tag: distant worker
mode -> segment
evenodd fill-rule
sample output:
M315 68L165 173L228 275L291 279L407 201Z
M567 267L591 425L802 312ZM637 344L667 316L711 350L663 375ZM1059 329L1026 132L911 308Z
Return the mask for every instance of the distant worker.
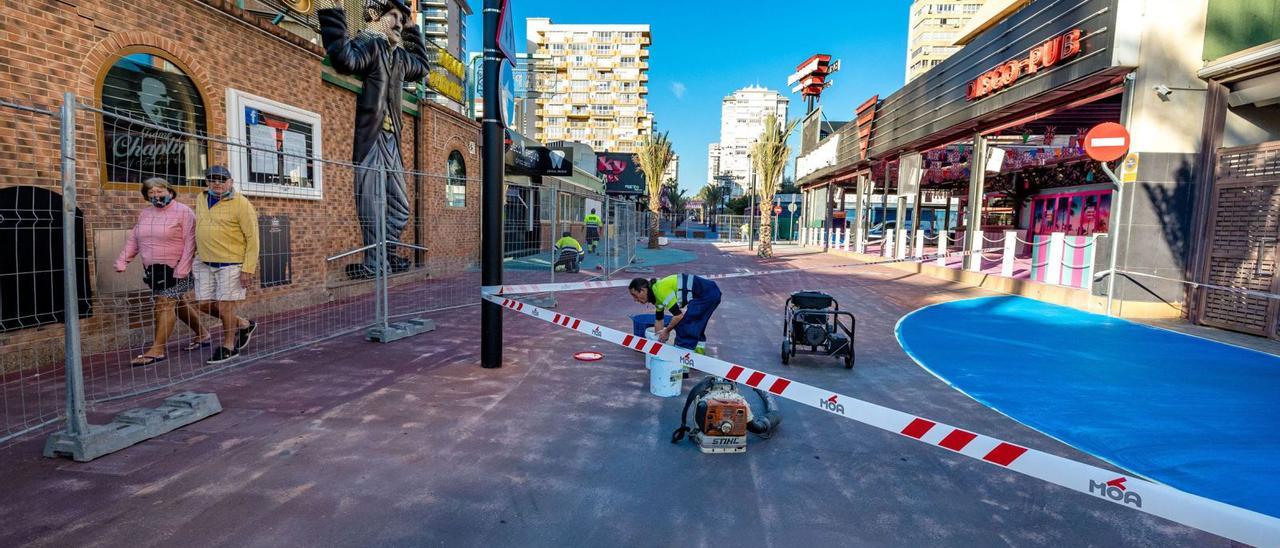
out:
M750 237L750 225L747 223L743 223L740 228L740 234L743 241L746 242Z
M579 272L581 262L586 257L581 245L577 240L573 238L570 232L567 231L563 233L561 238L555 242L553 252L555 259L553 266L553 270L562 265L565 266L565 271L573 273Z
M673 329L676 334L676 346L693 350L700 354L705 353L706 328L711 317L721 300L721 292L714 282L705 278L689 274L677 274L658 279L634 278L629 285L629 293L637 303L655 305L655 327L659 340L665 341ZM671 311L671 322L664 324L665 311Z
M596 245L600 237L599 230L602 224L601 217L596 214L596 210L593 207L585 217L584 222L586 229L586 240L591 252L596 254Z

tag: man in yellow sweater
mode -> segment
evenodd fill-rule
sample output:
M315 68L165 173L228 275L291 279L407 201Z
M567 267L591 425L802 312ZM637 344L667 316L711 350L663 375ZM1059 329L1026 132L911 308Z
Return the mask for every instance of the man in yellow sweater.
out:
M235 192L230 172L224 166L214 166L206 171L206 182L208 189L197 198L196 211L196 242L197 254L193 267L196 298L202 311L220 319L223 327L223 339L207 363L215 364L233 360L248 343L256 328L256 323L236 315L237 305L246 298L246 290L253 284L259 256L259 230L256 212L247 198Z

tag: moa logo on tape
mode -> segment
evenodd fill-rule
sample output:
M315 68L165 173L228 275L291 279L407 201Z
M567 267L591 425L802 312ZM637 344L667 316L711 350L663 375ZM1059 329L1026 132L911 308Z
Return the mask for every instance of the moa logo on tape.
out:
M1128 491L1124 484L1128 479L1125 477L1121 477L1101 483L1089 480L1089 492L1097 494L1128 505L1132 505L1138 508L1142 508L1142 500L1140 495L1135 492Z
M591 333L592 335L597 337L601 337L604 335L603 334L601 330L598 326L592 329Z
M532 310L532 316L536 317L540 317L539 314L537 307Z
M830 398L819 401L819 406L826 410L843 415L845 415L845 407L837 402L838 395L832 395Z
M694 366L694 362L692 358L690 353L686 353L685 355L680 358L680 363L687 366L692 367Z

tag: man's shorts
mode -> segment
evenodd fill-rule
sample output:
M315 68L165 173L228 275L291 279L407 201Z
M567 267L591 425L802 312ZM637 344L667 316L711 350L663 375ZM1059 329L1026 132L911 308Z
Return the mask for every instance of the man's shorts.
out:
M195 297L197 301L243 301L246 297L246 289L240 285L241 265L237 264L219 267L211 266L197 259L193 267L193 271L195 283Z

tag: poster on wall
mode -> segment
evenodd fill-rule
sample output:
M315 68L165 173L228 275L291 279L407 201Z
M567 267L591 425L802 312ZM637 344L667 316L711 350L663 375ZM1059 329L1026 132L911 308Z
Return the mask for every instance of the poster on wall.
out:
M140 53L124 56L109 69L103 80L102 103L103 110L120 116L104 116L102 121L104 161L108 183L137 183L154 176L162 177L179 186L198 185L202 183L190 179L200 177L206 163L207 152L200 142L188 134L203 134L206 123L203 102L191 79L163 60L150 54Z
M606 185L607 194L643 194L645 190L645 179L634 159L634 154L626 153L601 152L597 154L597 170Z

